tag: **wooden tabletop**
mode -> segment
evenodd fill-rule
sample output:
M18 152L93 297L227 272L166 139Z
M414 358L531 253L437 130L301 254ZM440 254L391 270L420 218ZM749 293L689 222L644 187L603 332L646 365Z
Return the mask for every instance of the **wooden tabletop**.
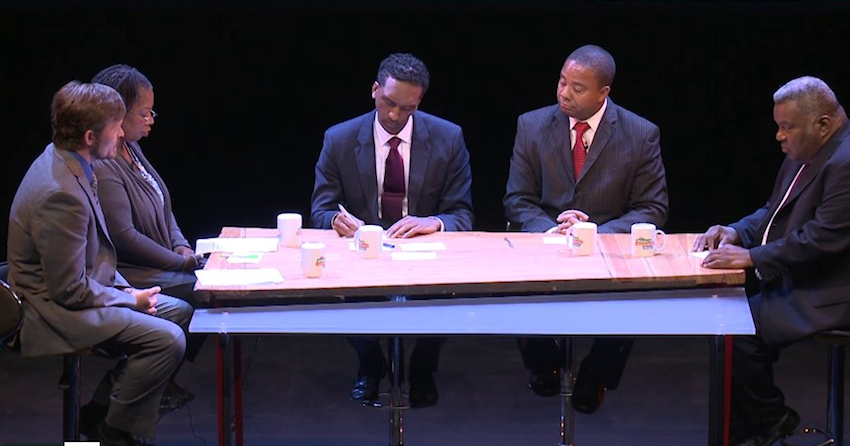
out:
M223 253L212 254L204 269L277 268L286 280L282 283L241 286L207 286L198 281L197 289L212 292L216 299L352 296L473 294L493 294L609 291L733 286L744 283L744 270L715 270L702 268L700 259L688 253L697 234L668 234L664 251L651 257L637 258L630 255L630 234L599 234L597 252L591 256L578 256L571 253L565 244L547 244L554 236L536 233L443 232L406 240L394 239L396 246L393 252L402 252L401 245L409 243L442 242L447 249L436 251L436 260L393 260L387 251L378 259L364 259L350 248L351 239L341 238L332 230L303 229L301 242L323 242L326 246L326 270L323 278L305 278L302 273L300 248L279 248L277 252L265 253L259 264L230 264ZM277 237L277 229L224 227L220 237Z

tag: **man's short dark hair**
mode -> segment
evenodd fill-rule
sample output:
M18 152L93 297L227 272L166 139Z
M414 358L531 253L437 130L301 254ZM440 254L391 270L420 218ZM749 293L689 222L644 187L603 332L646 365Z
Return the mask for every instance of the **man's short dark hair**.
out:
M84 145L84 134L91 129L95 134L99 134L110 121L118 121L124 117L126 109L123 101L119 94L111 87L95 83L82 83L76 80L70 82L64 86L54 95L51 110L51 121L53 133L53 142L59 148L69 150L80 150Z
M390 55L381 62L377 75L377 83L385 86L386 78L391 77L398 81L409 83L422 88L424 93L428 90L430 79L430 75L427 68L423 62L411 54L407 53L396 53Z
M117 91L123 99L127 109L132 108L136 101L138 96L139 88L152 89L152 85L146 76L135 68L124 64L117 64L104 69L94 76L92 82L106 85L111 87Z
M600 87L610 86L613 82L616 72L616 65L613 56L604 49L596 45L585 45L572 52L567 58L567 62L573 61L582 66L589 68L596 74Z

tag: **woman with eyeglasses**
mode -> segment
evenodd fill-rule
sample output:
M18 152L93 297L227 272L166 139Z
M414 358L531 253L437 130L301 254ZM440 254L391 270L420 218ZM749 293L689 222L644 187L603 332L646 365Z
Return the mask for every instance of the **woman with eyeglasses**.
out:
M193 272L201 266L202 257L196 256L178 225L172 210L171 198L166 184L145 156L138 141L149 135L157 115L154 111L154 94L152 85L146 76L136 69L127 65L112 65L97 74L91 81L112 87L122 96L127 110L122 125L124 136L115 159L98 161L93 165L98 185L97 194L102 207L109 233L117 251L119 271L134 288L160 286L163 294L181 298L196 307L203 306L193 291L196 279ZM192 393L178 386L172 378L166 390L160 410L165 411L177 409L195 397ZM202 335L188 335L185 359L194 360L204 339Z

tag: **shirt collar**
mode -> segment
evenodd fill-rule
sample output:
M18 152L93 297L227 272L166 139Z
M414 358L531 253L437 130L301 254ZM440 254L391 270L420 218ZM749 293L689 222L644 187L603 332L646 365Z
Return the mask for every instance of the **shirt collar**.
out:
M91 182L93 177L93 170L91 164L83 157L76 151L70 151L71 155L75 157L80 164L87 177L88 181Z
M598 130L601 120L607 107L608 101L607 96L602 106L596 113L583 122L586 122L594 132ZM570 125L570 129L573 129L576 123L579 122L576 118L569 117Z
M401 131L397 135L393 135L387 132L380 124L378 120L378 116L376 111L373 125L375 138L376 147L381 147L387 143L392 137L397 137L407 144L410 144L412 140L412 132L414 116L412 113L407 122Z

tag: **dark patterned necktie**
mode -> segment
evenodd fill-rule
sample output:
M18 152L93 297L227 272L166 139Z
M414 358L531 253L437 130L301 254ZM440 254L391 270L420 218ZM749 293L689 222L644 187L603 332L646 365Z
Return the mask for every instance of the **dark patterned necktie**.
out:
M585 122L577 122L574 127L576 131L576 136L573 151L573 158L575 178L577 181L583 168L586 157L586 151L587 151L585 143L583 139L583 134L591 127Z
M95 198L97 198L98 192L98 181L96 175L92 172L92 177L90 181L90 186Z
M385 176L383 184L383 192L381 198L382 216L384 220L394 222L402 218L402 204L405 194L404 165L402 157L399 152L398 147L401 141L398 137L393 137L388 142L390 149L389 155L387 158L385 168Z

